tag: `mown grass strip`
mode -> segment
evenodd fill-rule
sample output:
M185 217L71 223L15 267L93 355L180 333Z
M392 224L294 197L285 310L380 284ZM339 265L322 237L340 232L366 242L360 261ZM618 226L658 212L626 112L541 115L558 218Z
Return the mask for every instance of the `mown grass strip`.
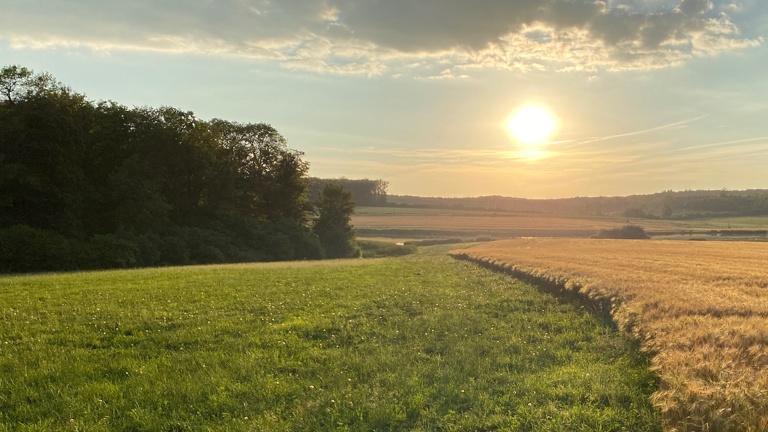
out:
M645 359L634 350L631 341L594 316L512 278L442 256L416 255L397 259L342 261L331 264L218 266L11 277L0 278L0 430L355 430L624 430L641 431L661 429L648 397L657 385Z

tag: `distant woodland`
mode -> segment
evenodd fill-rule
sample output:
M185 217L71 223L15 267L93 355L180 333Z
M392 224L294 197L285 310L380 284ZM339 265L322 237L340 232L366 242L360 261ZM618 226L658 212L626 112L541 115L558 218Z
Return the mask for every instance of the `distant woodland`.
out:
M333 184L341 186L352 193L352 199L357 206L383 206L387 205L387 194L388 182L378 179L374 180L366 179L349 179L343 178L327 179L315 178L313 177L309 179L310 183L310 200L314 202L317 200L323 188L327 184Z
M231 262L330 258L313 226L317 216L309 188L317 201L326 182L308 177L309 165L302 152L289 148L283 136L267 123L243 124L217 119L203 121L190 112L172 108L130 108L111 101L94 102L64 86L48 74L36 74L24 67L10 66L0 70L0 273ZM386 182L333 180L349 187L354 197L371 204L386 199ZM330 188L340 198L323 203L336 202L349 212L349 194Z
M468 209L507 212L516 212L592 216L624 216L629 218L664 219L690 219L711 217L768 215L768 190L759 189L742 191L717 190L713 191L667 191L654 194L619 197L582 197L555 199L531 199L491 196L468 198L447 198L392 195L388 196L389 205L394 206L425 208Z

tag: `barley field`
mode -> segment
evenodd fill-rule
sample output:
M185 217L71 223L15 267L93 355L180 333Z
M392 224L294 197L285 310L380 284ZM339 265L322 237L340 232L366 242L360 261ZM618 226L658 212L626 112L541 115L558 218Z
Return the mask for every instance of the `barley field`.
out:
M768 279L768 243L560 239L516 239L483 244L470 249L452 252L455 257L467 259L579 293L599 302L610 304L612 316L619 328L633 334L652 357L652 370L660 376L660 388L651 398L660 410L665 431L768 431Z

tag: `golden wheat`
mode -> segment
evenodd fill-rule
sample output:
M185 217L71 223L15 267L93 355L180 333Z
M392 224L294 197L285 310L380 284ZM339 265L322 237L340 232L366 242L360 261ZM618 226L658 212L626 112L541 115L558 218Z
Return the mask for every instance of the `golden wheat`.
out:
M608 299L612 304L612 315L619 328L631 333L641 341L641 347L652 355L652 367L660 378L660 388L652 397L662 414L665 429L672 431L768 431L768 277L768 243L558 239L517 239L484 244L470 249L452 252L455 256L477 261L519 274L524 274L580 292L593 299Z

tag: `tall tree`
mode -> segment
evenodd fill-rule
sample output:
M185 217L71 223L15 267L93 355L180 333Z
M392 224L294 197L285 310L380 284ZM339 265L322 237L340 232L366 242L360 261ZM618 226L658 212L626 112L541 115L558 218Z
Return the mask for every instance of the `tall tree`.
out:
M340 185L351 192L353 200L357 206L380 206L387 204L387 194L388 182L380 179L375 180L367 179L352 179L342 178L330 179L310 178L310 195L311 199L316 200L325 184L331 183Z
M46 94L61 93L69 93L69 90L47 73L40 74L36 74L28 68L15 65L10 65L0 69L0 102L12 105Z
M355 205L352 199L352 194L339 184L327 184L322 191L316 203L317 213L313 229L325 251L326 257L331 258L348 258L360 254L356 243L354 229L351 223L351 216L354 212Z
M93 103L55 81L51 76L16 66L0 68L0 271L56 270L98 267L314 258L323 257L318 237L311 232L307 179L308 163L302 160L303 153L289 148L284 137L268 124L239 124L221 120L203 121L190 112L169 107L129 109L113 102ZM22 260L18 251L27 251Z
M80 164L84 151L85 126L89 115L88 104L83 96L72 92L47 75L36 75L26 68L12 66L0 69L0 193L3 197L1 205L3 209L0 221L9 224L24 223L38 228L51 229L72 235L79 234L83 198L80 192L83 185L83 175Z
M270 125L262 123L254 124L240 124L216 119L211 122L211 128L221 142L222 146L228 151L235 180L236 198L239 209L250 216L272 221L287 219L306 222L308 195L307 191L308 185L307 175L310 165L301 159L304 153L289 148L284 137Z

